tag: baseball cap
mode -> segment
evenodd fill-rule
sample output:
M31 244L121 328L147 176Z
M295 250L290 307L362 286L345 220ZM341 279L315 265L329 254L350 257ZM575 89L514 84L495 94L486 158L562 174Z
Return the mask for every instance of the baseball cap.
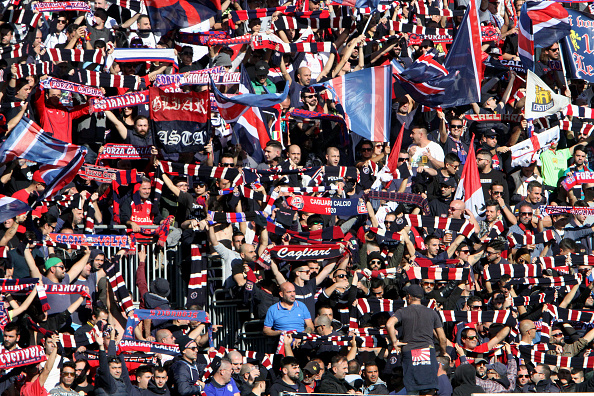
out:
M255 74L258 76L267 75L269 71L269 66L267 62L263 61L258 61L255 65Z
M456 182L454 178L452 177L448 177L450 178L444 178L440 181L440 185L445 185L449 187L455 188L456 186Z
M213 63L215 67L218 66L224 66L228 67L232 66L232 62L230 56L226 53L219 53L214 59Z
M406 288L406 294L412 296L410 297L418 298L420 299L424 297L424 292L420 285L414 284L412 284Z
M490 129L486 131L485 130L484 135L486 137L497 137L497 133L494 129Z
M52 257L45 261L45 269L47 270L54 266L62 263L62 260L57 257Z
M501 363L499 362L494 362L496 363L486 365L488 371L489 370L495 370L501 377L505 377L507 373L507 367Z
M303 369L303 371L305 371L313 375L315 375L319 373L320 372L320 368L318 363L314 361L311 361L307 363L307 364Z

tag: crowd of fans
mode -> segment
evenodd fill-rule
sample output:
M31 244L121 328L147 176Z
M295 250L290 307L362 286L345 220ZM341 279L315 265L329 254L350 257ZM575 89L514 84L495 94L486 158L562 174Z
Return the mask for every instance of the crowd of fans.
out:
M522 72L486 66L480 102L452 108L430 109L417 103L396 84L393 95L389 142L365 140L331 118L300 118L289 115L294 108L342 117L329 93L315 84L366 68L398 62L404 67L428 52L441 63L450 44L425 39L412 45L409 34L392 30L395 22L434 28L456 28L462 16L422 15L419 0L395 2L373 16L359 15L352 28L276 29L274 23L286 14L283 10L231 24L231 12L282 6L274 0L223 1L220 14L193 30L225 32L232 38L266 32L289 44L301 40L333 43L334 52L282 53L245 44L190 45L177 42L177 35L152 31L149 15L101 0L93 1L90 12L44 12L36 27L21 21L0 24L2 127L8 135L25 116L57 139L87 147L86 164L94 164L108 142L150 148L151 155L141 159L107 158L100 166L143 172L137 183L115 185L79 175L55 197L36 202L47 186L36 162L20 159L1 165L0 193L33 205L33 210L4 221L0 234L2 289L33 277L38 284L27 293L3 293L1 299L0 388L5 395L140 395L277 396L281 392L340 394L438 394L442 396L518 392L590 392L594 390L592 315L594 284L590 268L594 222L594 177L567 190L561 183L568 177L587 172L594 158L593 136L562 130L559 139L524 166L512 166L512 146L559 122L549 116L550 125L536 124L530 133L526 121L471 121L467 114L522 114L525 103ZM150 103L102 112L89 112L89 96L40 85L48 77L70 80L84 69L138 77L146 89L160 74L189 73L220 65L230 72L246 70L256 94L279 93L291 85L276 124L272 112L262 115L276 135L263 149L264 162L259 163L240 145L239 129L227 123L212 105L211 140L200 153L161 153L148 116ZM138 234L148 226L169 225L149 243L182 250L182 263L171 263L191 284L193 245L201 244L205 257L220 257L223 281L208 279L208 291L225 290L225 296L249 314L241 319L261 320L262 337L268 340L262 350L244 351L231 344L223 353L212 340L212 331L226 332L226 323L158 317L141 320L131 331L146 348L131 354L121 344L132 311L125 314L107 267L130 254L137 254L136 283L124 285L139 296L140 309L205 311L208 299L192 305L174 299L169 281L160 277L146 282L147 266L158 265L144 241L133 252L122 248L114 258L97 248L46 244L50 235L93 233L92 226L106 225L105 234L118 234L113 225L125 225L128 232ZM19 63L38 64L49 49L101 50L108 55L115 48L176 48L179 64L115 61L107 70L93 62L56 62L51 74L16 78ZM518 20L524 1L481 0L480 23L496 27L500 39L482 44L482 50L496 60L518 61ZM551 88L580 105L591 105L592 88L549 67L549 60L560 60L558 43L541 50L534 72ZM467 195L455 196L473 144L485 205L478 214L465 205ZM314 206L358 201L359 214L301 210L293 204L300 195L327 198ZM17 350L41 344L47 360L23 365L5 363ZM163 165L174 161L218 171L168 175ZM328 10L333 17L341 7L329 1L307 0L293 4L310 11ZM291 252L311 244L309 260L285 260L274 254L282 244ZM390 157L396 155L401 178L386 182L377 178ZM236 172L249 170L259 172L257 182L236 185ZM457 0L450 4L435 1L427 5L464 12L469 2ZM3 1L5 16L37 2ZM52 292L48 286L83 285L84 294ZM33 42L31 53L7 56L23 42ZM106 97L131 92L128 88L103 86ZM184 85L181 92L209 90L208 85ZM236 85L218 86L223 93L236 93ZM398 138L403 139L400 152L390 152ZM180 350L170 356L164 350L163 344ZM546 207L566 207L554 213Z

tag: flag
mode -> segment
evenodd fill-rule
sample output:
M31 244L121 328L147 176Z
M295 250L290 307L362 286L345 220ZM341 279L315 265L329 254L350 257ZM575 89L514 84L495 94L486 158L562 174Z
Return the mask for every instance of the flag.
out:
M368 68L339 77L335 78L323 84L334 93L338 106L342 110L348 129L368 140L385 142L389 140L391 107L391 89L390 66L380 66L378 67Z
M474 145L474 134L471 140L468 156L463 168L462 175L455 194L455 199L464 201L466 208L470 210L477 219L484 210L484 197L479 173L476 161L476 157Z
M543 131L542 133L534 134L528 139L516 144L511 147L512 167L520 166L525 167L529 166L533 161L537 161L537 164L540 165L540 154L548 149L554 143L559 141L559 126L554 126L556 127Z
M534 73L528 69L527 73L526 90L525 114L524 115L526 119L534 119L554 114L567 108L567 106L571 104L569 98L555 93Z
M22 158L42 164L39 169L46 184L46 190L39 199L45 198L54 194L67 184L75 177L83 163L87 151L84 147L59 141L43 131L40 126L24 116L0 148L0 163L9 162L18 158Z
M153 29L159 31L162 35L174 29L185 28L198 24L207 20L212 17L216 16L217 12L221 10L220 0L146 0L146 7L151 23Z
M552 1L526 1L522 7L519 20L518 49L518 53L525 68L530 70L534 70L534 46L546 48L559 41L570 33L571 29L570 25L569 14L562 4Z
M15 217L31 210L31 207L26 203L12 197L0 196L0 222L3 222L7 220Z
M289 84L285 84L285 90L280 94L266 94L260 95L254 94L252 86L246 71L243 68L241 77L240 90L241 95L237 95L230 97L224 95L216 88L215 84L211 81L211 90L214 95L220 115L227 122L232 124L232 128L237 134L237 138L241 144L243 149L257 162L263 161L263 150L267 143L270 139L268 130L268 126L260 112L260 108L271 107L286 100L289 90Z
M469 4L457 34L447 55L443 66L439 65L430 55L423 56L407 69L398 72L397 66L394 61L393 64L397 80L411 97L417 102L430 107L454 107L479 102L481 82L483 78L483 68L481 54L481 46L482 40L480 24L476 2L472 0Z

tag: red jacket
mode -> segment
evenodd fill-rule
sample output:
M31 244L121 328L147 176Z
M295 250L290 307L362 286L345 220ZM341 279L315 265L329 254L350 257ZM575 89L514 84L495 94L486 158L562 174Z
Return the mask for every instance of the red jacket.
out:
M42 89L38 89L35 95L34 105L39 116L40 124L44 131L48 132L55 138L64 142L72 143L72 121L85 115L89 115L88 104L79 105L69 109L61 105L55 107L46 105L45 100L45 96Z

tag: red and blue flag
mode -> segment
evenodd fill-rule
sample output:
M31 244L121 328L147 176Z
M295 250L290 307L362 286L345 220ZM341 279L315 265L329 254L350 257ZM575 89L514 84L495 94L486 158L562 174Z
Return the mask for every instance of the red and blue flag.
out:
M368 140L375 141L388 141L390 130L391 102L391 66L380 66L368 68L337 77L323 84L333 92L338 110L342 112L348 129Z
M481 52L481 34L479 17L476 2L471 0L469 6L465 14L457 34L442 67L429 53L419 58L408 68L403 70L397 62L391 62L398 83L417 102L428 107L452 107L464 105L480 101L480 89L483 76L483 70Z
M24 116L0 148L0 163L9 162L18 158L22 158L42 164L39 169L43 178L47 185L43 195L38 198L43 199L54 194L74 179L83 163L87 151L84 147L60 141L45 133L41 127Z
M217 12L221 10L220 0L146 0L146 4L147 12L151 21L151 28L163 34L175 29L186 28L198 24L207 20L212 17L216 16Z
M534 70L534 47L540 47L546 48L557 42L569 34L571 30L569 19L569 14L562 4L554 1L526 1L522 7L519 20L518 47L518 53L525 68L530 70Z
M231 124L234 131L237 135L239 142L246 151L255 161L259 162L263 161L263 150L270 139L269 128L262 115L261 108L269 108L280 103L287 98L290 86L286 83L284 91L280 94L268 94L258 95L254 93L252 86L246 71L243 68L239 86L241 95L229 96L223 95L216 87L214 83L211 83L211 90L214 95L220 115L226 122Z

